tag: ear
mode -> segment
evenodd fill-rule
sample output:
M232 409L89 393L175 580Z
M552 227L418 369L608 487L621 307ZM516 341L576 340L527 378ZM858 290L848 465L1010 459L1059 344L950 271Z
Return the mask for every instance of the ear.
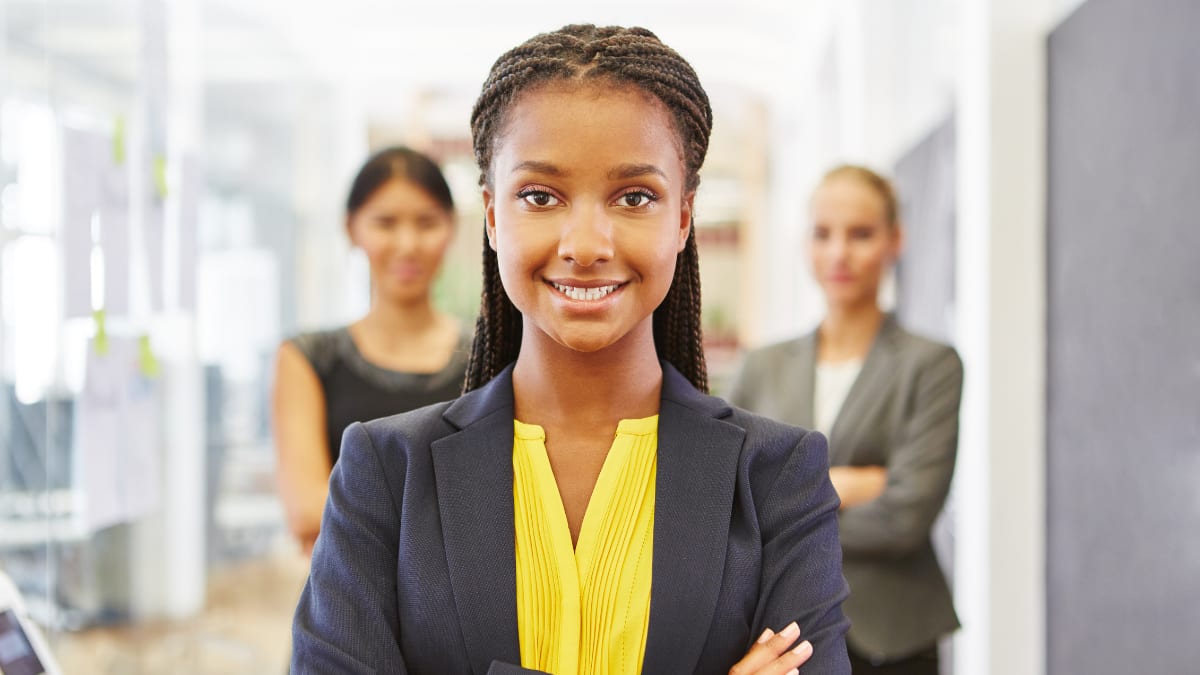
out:
M346 234L352 246L359 246L356 236L356 230L353 226L353 216L348 214L345 218L344 223Z
M482 192L484 205L485 225L485 230L489 245L493 251L496 251L497 245L495 218L495 195L489 187L484 186Z
M893 259L893 263L897 262L903 251L906 240L906 231L901 222L897 221L893 226L892 239L893 239L891 251Z
M695 190L684 196L681 206L680 219L679 223L677 252L682 252L686 245L687 240L694 223L694 208Z

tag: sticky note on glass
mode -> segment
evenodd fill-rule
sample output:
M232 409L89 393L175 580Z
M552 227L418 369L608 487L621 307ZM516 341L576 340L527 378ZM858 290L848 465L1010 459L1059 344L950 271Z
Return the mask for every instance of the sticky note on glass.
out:
M166 159L163 155L158 155L153 158L152 167L153 181L156 193L159 199L166 199L168 191Z
M154 355L151 349L150 340L148 335L141 335L138 340L138 354L139 368L144 376L150 378L157 377L160 373L160 365L157 359Z
M120 165L124 164L126 151L126 127L124 117L119 116L115 119L112 145L113 159L115 164Z

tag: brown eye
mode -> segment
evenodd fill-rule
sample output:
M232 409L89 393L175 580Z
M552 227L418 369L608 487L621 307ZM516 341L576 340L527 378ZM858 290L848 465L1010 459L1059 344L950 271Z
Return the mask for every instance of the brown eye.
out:
M647 206L658 198L654 195L644 190L636 190L621 195L618 199L619 205L631 208L638 208Z
M556 197L544 190L526 190L517 194L517 197L522 199L527 203L533 206L541 208L554 206L559 203Z

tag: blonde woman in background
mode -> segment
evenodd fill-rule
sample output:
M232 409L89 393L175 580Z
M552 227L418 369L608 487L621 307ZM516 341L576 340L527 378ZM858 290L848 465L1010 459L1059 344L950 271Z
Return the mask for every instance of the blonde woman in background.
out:
M804 336L749 353L730 388L729 401L752 412L822 432L829 437L830 477L841 500L839 532L851 595L843 607L852 624L847 637L853 673L938 674L938 639L959 627L947 584L934 555L929 534L948 492L955 461L963 367L953 348L909 333L877 304L881 283L900 253L904 236L897 217L897 200L888 181L868 168L844 165L827 173L812 198L811 264L829 308L818 329Z
M461 392L470 348L470 331L433 306L432 287L454 233L454 207L449 187L437 165L430 158L408 148L394 147L377 152L361 167L352 184L347 201L345 228L352 244L363 250L370 264L371 304L367 315L345 327L299 335L283 343L278 351L273 397L273 421L278 460L278 480L290 530L305 551L310 552L319 532L332 467L337 461L343 431L353 422L371 420L454 398Z

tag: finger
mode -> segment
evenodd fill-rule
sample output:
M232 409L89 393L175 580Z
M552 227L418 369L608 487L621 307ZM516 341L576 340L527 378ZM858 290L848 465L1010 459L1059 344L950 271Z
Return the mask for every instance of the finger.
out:
M746 675L759 672L760 670L786 654L799 636L800 632L798 625L794 621L777 634L768 629L762 634L746 654L730 671L731 675ZM778 673L787 672L786 668Z
M810 659L813 653L813 648L810 642L804 641L789 650L755 672L755 675L797 675L801 666Z

